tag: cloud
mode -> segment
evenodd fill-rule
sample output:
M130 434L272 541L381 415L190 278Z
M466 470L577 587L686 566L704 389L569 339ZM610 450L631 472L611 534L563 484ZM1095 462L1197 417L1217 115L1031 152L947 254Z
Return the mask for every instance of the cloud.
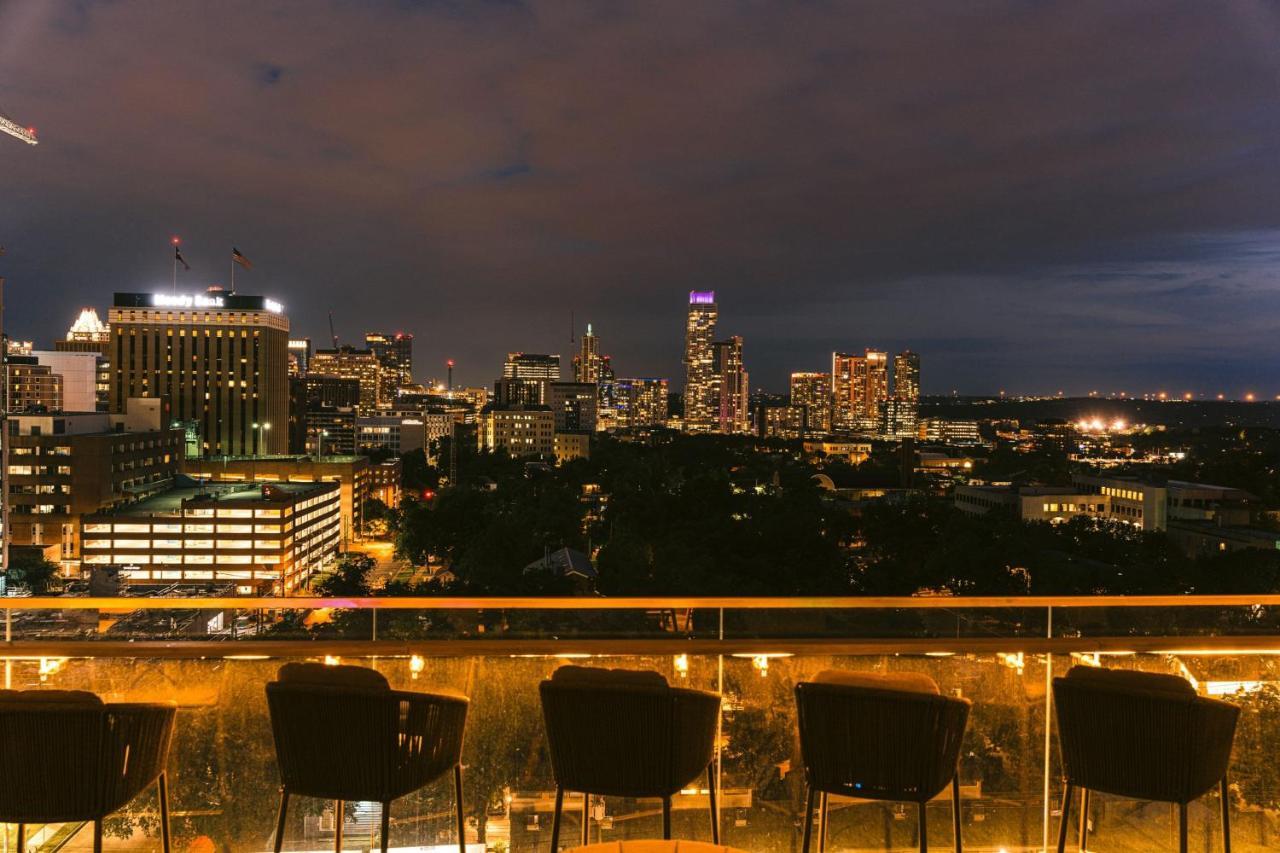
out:
M679 375L683 292L710 287L720 292L724 332L745 334L753 378L778 388L801 354L894 341L925 351L925 387L986 387L990 373L967 365L1013 359L1005 385L1068 384L1062 364L1076 363L1085 388L1118 371L1156 376L1184 339L1236 339L1235 310L1274 321L1280 306L1269 274L1280 224L1280 121L1275 7L1251 0L1168 2L1155 20L1147 8L1094 0L1068 4L977 2L751 4L685 1L477 3L115 1L0 6L0 104L41 128L41 147L0 145L10 280L30 283L11 296L11 317L42 337L59 333L81 304L164 277L163 240L180 229L202 278L220 279L224 244L253 245L253 284L285 299L296 327L320 335L334 306L351 336L386 323L415 330L424 361L454 356L470 382L490 379L506 349L567 349L567 313L593 320L623 373ZM972 362L931 355L919 341L943 343L954 329L990 343ZM1250 370L1244 351L1224 370ZM1118 326L1133 348L1116 351Z

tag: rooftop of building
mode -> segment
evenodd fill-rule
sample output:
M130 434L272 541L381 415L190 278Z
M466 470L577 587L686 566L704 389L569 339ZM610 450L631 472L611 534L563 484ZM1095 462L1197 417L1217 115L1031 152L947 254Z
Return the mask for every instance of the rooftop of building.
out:
M282 462L302 464L311 463L340 464L350 464L368 457L357 454L327 454L320 456L313 454L270 454L266 455L247 455L211 456L196 460L188 460L188 465L197 465L201 463L213 463L217 464L251 462L265 463Z
M275 482L244 484L213 484L197 481L185 476L175 479L175 487L137 502L119 507L103 514L123 516L169 514L179 512L187 502L199 505L228 505L279 502L336 488L336 484L332 482L308 483Z

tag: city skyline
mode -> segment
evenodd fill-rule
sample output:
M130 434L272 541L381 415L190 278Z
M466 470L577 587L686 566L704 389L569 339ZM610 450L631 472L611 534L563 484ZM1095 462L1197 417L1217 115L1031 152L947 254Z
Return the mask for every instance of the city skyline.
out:
M0 13L0 105L40 131L39 146L5 138L0 155L8 202L0 212L13 331L45 340L63 332L63 316L110 290L149 290L171 285L170 234L183 234L187 290L228 281L232 245L255 261L236 284L287 303L298 330L323 338L330 308L345 343L372 329L413 331L424 366L455 358L467 383L483 381L493 347L568 351L568 314L593 320L617 362L649 375L679 377L680 353L668 306L690 289L732 293L734 330L749 342L754 385L780 391L793 370L822 370L832 351L861 346L925 352L933 361L925 393L1028 393L1176 389L1274 396L1280 290L1272 269L1280 247L1280 127L1257 111L1280 72L1252 5L1173 3L1143 38L1145 14L1108 5L877 8L854 6L747 9L727 4L621 6L608 16L581 4L324 6L324 16L286 5L206 6L54 3L8 5ZM145 53L121 48L140 39L156 46ZM1060 51L1027 50L1053 37Z

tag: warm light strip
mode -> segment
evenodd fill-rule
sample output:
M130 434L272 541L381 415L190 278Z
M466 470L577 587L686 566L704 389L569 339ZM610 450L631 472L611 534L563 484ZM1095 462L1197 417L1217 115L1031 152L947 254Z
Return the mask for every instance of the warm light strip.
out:
M272 610L334 608L340 609L511 610L552 610L751 609L791 610L820 609L941 609L952 610L981 609L1106 608L1229 607L1280 606L1280 595L1168 595L1160 596L1059 596L813 597L643 597L601 598L565 597L381 597L346 598L284 597L168 597L164 598L60 597L0 598L0 610L78 610L101 609L123 612L144 609L259 609Z

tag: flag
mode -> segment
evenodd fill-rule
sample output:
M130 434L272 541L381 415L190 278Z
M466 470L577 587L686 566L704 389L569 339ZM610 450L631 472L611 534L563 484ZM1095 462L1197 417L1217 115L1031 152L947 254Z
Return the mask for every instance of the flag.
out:
M239 250L233 247L232 258L233 262L248 270L252 270L252 262L239 252Z
M181 254L180 249L175 245L175 258L176 262L181 263L185 271L189 271L191 269Z

